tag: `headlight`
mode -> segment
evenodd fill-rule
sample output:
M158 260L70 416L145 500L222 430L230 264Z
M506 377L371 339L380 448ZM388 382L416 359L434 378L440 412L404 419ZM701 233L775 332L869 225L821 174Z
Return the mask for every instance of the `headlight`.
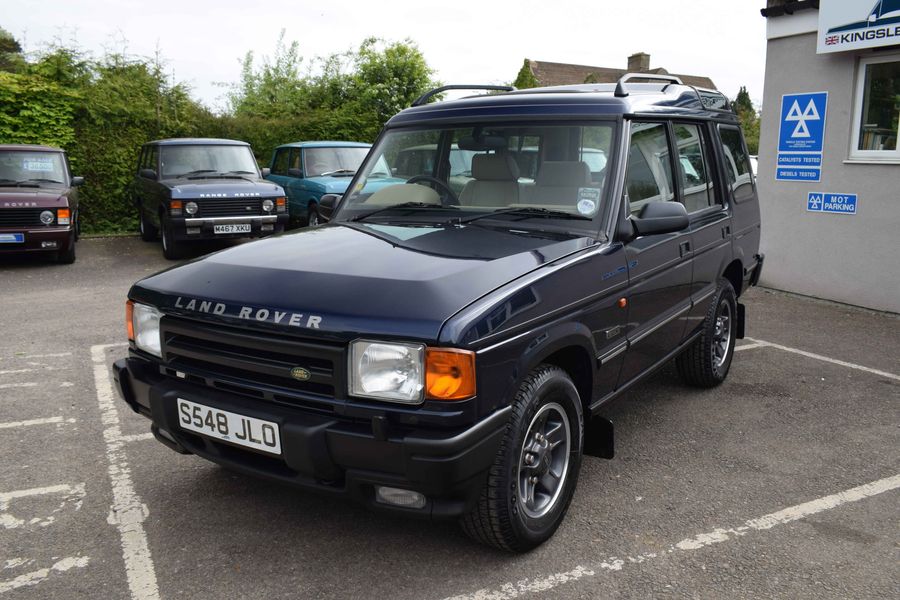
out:
M262 203L262 209L266 212L270 212L274 209L274 204L272 200L270 199L265 199Z
M386 343L360 340L352 342L350 350L350 395L373 398L409 404L419 404L423 401L425 345L417 344Z
M161 314L157 309L151 306L134 302L132 312L132 318L134 341L137 348L161 358L161 343L159 326Z
M45 225L49 225L53 223L55 216L53 212L48 210L46 210L40 213L40 221Z
M198 206L196 202L190 201L184 204L184 209L187 214L192 215L196 214L198 210Z

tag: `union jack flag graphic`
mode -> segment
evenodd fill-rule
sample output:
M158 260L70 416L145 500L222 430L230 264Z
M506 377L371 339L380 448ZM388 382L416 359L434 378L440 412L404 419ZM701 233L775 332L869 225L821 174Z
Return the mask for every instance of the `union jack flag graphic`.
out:
M833 45L839 42L839 36L835 35L831 36L827 36L825 39L825 44L828 45Z

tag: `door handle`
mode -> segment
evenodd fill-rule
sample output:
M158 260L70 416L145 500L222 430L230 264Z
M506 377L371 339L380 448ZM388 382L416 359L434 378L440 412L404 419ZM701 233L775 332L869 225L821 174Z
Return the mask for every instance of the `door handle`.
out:
M683 257L691 251L691 245L690 241L684 241L679 244L680 257Z
M730 225L723 227L722 231L722 235L723 239L727 239L731 234L731 229Z

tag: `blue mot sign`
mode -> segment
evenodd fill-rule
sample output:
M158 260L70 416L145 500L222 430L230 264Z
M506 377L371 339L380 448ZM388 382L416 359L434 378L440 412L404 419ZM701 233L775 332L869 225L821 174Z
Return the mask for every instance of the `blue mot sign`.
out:
M821 212L841 214L856 214L857 210L857 194L812 192L808 194L807 205L807 210L811 212Z
M827 92L785 94L782 99L776 171L776 180L803 181L820 181L827 105Z

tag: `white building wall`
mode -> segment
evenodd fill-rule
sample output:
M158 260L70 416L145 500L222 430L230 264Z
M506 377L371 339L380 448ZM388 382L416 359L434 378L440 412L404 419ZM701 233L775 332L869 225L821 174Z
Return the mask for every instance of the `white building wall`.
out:
M773 38L768 41L760 142L758 184L762 217L761 249L766 255L761 284L769 287L870 308L900 313L900 164L869 164L849 161L853 123L853 106L859 57L883 56L887 53L900 53L900 48L882 50L816 55L816 33ZM829 92L821 181L817 183L775 181L781 98L784 93ZM808 192L858 193L857 214L850 215L807 212Z

